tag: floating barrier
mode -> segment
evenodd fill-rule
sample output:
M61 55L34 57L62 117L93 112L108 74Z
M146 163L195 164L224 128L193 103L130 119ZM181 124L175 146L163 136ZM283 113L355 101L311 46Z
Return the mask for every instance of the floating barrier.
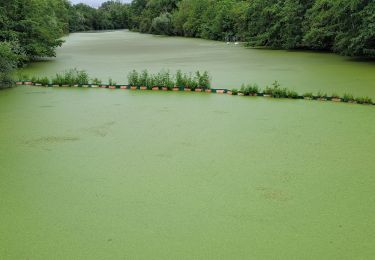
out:
M14 83L17 85L35 86L52 87L73 87L96 88L123 89L124 90L128 89L133 90L151 90L156 91L160 90L165 91L179 91L190 92L192 91L200 93L200 92L207 93L225 94L237 96L246 96L242 93L237 91L235 92L231 90L225 89L208 89L198 88L194 89L183 87L176 87L169 89L166 87L159 87L155 86L150 88L143 86L117 85L101 85L89 84L81 85L75 84L71 85L61 84L63 85L51 84L43 84L38 82L22 81L18 81ZM369 100L363 101L365 99L354 99L348 100L344 97L340 97L334 96L335 97L309 96L296 96L294 97L282 97L289 99L302 99L307 100L326 101L347 103L356 104L375 105L375 102L369 103ZM278 98L271 95L261 92L259 93L251 93L247 96L259 97Z

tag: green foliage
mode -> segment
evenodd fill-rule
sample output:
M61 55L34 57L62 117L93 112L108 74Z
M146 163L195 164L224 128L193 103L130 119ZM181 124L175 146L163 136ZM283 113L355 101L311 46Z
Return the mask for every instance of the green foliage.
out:
M375 57L375 1L351 0L254 0L250 1L238 0L134 0L130 6L130 28L142 32L172 35L177 35L227 41L245 41L251 46L264 46L273 48L292 49L302 48L333 51L343 55Z
M109 78L108 83L109 86L114 86L118 83L116 82L111 78Z
M241 88L239 92L245 95L245 96L252 95L259 93L259 88L257 84L247 84L249 85L242 84Z
M353 95L345 93L342 98L343 101L346 102L353 102L355 100L353 96Z
M54 78L51 79L52 84L57 85L69 85L71 86L76 84L80 85L84 85L89 84L89 76L87 72L83 70L74 69L70 69L61 74L57 73Z
M235 88L231 90L233 96L234 95L238 95L239 92L238 89ZM241 93L241 92L240 91L240 93Z
M37 78L34 82L38 83L44 86L48 86L46 85L50 84L50 81L48 77L40 77L42 78Z
M295 99L299 97L298 93L296 91L292 90L287 90L287 92L286 97L289 98Z
M307 92L303 94L303 97L309 98L313 98L313 93L311 92Z
M173 31L173 28L171 20L171 14L169 13L164 13L157 17L152 20L151 31L152 33L162 35L171 35Z
M102 84L102 81L97 78L93 78L91 81L93 85L97 85L98 86Z
M68 9L69 13L68 17L69 21L69 31L71 32L93 30L120 29L129 28L130 8L128 4L124 4L118 1L107 1L101 5L98 9L91 7L85 4L69 5Z
M176 78L175 85L178 87L182 87L186 85L185 78L184 80L184 76L181 71L182 70L178 70L176 73Z
M329 96L326 95L328 94L321 91L318 92L316 97L320 99L325 99Z
M12 70L16 68L17 64L18 56L12 51L12 47L10 43L6 42L0 42L0 88L5 87L9 87L13 82L11 75Z
M372 104L372 99L369 97L357 97L356 99L355 97L355 101L359 104Z
M139 84L139 73L135 70L131 71L128 75L128 84L132 86L138 86Z
M151 86L149 85L150 83L149 74L147 70L143 70L139 76L138 83L141 86Z

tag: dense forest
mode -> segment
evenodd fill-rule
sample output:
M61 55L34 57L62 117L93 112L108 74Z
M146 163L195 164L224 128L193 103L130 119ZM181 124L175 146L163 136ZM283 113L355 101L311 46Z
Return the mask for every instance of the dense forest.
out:
M63 43L61 37L70 32L93 30L118 29L127 29L147 33L193 37L217 40L246 42L249 46L288 49L308 49L330 51L343 55L375 58L375 1L366 0L245 0L133 0L131 4L125 4L118 1L107 1L96 9L84 4L73 5L67 0L9 0L0 2L0 81L4 86L11 82L9 72L31 60L55 56L55 49Z
M131 13L130 25L133 30L149 33L195 37L217 40L233 40L246 42L251 46L257 46L286 49L308 49L332 51L343 55L375 57L375 1L357 0L243 0L134 0L131 5Z

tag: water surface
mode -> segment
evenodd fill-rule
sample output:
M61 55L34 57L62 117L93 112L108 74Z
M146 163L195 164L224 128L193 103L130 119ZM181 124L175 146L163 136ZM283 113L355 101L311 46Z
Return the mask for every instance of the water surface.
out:
M242 83L257 83L262 86L269 85L277 79L285 87L294 89L301 93L322 91L328 94L338 94L351 93L357 96L369 96L375 99L375 63L355 60L332 54L312 52L293 52L287 51L247 49L240 46L231 45L221 42L175 37L169 37L155 36L124 31L113 31L109 32L75 33L66 38L66 43L57 52L57 57L48 62L40 62L32 64L25 71L31 74L46 75L51 76L58 72L75 67L87 70L93 77L97 77L106 81L110 76L119 83L127 82L127 73L134 69L140 70L147 69L155 73L164 68L173 71L180 69L187 72L193 72L197 70L208 70L213 77L213 86L220 88L239 88Z
M375 232L375 174L375 126L374 107L357 105L245 97L232 97L224 95L95 89L20 87L0 92L0 259L273 259L372 259L374 254Z

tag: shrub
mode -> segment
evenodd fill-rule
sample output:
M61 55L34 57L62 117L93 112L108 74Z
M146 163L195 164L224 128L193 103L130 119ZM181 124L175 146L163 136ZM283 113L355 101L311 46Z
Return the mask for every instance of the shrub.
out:
M353 96L353 95L345 93L342 98L343 101L346 102L351 102L355 100Z
M304 97L309 98L313 98L313 93L311 92L307 92L303 94Z
M81 86L84 85L88 85L89 83L89 76L87 72L83 70L77 71L76 69L74 72L75 80L74 84L75 83Z
M340 96L336 93L334 93L330 96L333 98L340 98Z
M135 70L134 70L128 74L128 81L129 85L134 86L138 86L139 84L139 75L137 71Z
M39 78L35 81L38 83L42 84L43 86L47 86L50 82L49 78L47 77L41 77L43 78Z
M11 75L11 72L17 67L18 59L19 59L18 55L13 52L12 47L12 43L6 42L0 42L0 88L4 87L8 87L12 85L13 83L13 79Z
M184 87L186 84L184 76L181 71L182 70L178 70L176 73L175 80L175 85L178 87Z
M173 28L171 20L171 14L167 12L167 13L162 14L152 20L151 29L152 33L158 34L161 35L171 35L173 31Z
M358 97L354 99L356 100L355 101L360 104L372 104L372 99L369 97Z
M327 98L327 94L320 91L317 93L317 98L325 98L323 99Z
M64 79L63 75L62 75L58 73L57 73L53 79L52 77L52 84L56 85L60 85L60 87L63 83L64 85Z
M237 92L244 94L246 96L250 95L249 94L248 88L244 85L246 84L242 84L240 90Z
M169 71L162 71L161 73L160 71L162 82L161 86L163 87L167 87L169 90L173 88L174 86L174 81L173 76L172 78Z
M257 84L251 84L253 85L248 85L248 90L249 94L255 94L259 93L259 88Z
M240 92L235 88L231 90L232 94L232 95L236 95Z
M141 86L148 86L149 80L148 82L149 78L149 74L147 70L143 70L139 76L138 83Z
M102 81L97 78L93 78L95 79L92 79L92 84L95 85L101 85L102 83Z
M287 92L287 96L288 98L297 99L299 95L298 94L296 91L292 90L288 90Z
M209 89L211 85L211 80L209 75L207 71L204 71L202 75L198 70L196 73L196 78L198 87L200 87L204 89Z
M17 73L17 81L24 82L30 81L30 76L26 74L19 73L18 75Z
M117 83L116 82L111 79L113 78L109 78L108 82L109 86L115 86Z

